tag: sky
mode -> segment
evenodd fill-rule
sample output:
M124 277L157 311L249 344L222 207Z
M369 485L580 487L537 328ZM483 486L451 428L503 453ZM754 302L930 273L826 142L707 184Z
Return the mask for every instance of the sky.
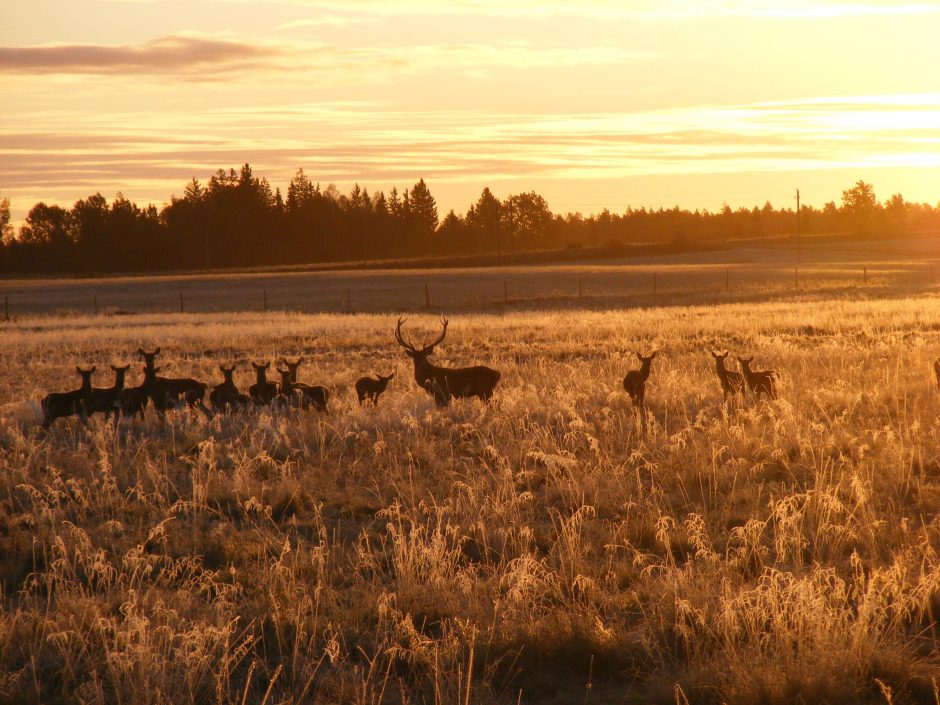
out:
M356 182L372 191L407 188L423 177L435 195L442 215L451 208L462 214L487 185L498 197L535 189L556 212L624 211L628 206L706 208L793 205L796 188L807 205L835 201L860 178L873 184L881 201L898 192L910 200L940 203L940 3L902 0L595 0L0 0L0 197L10 198L15 223L38 201L66 205L95 192L162 206L194 176L204 182L216 169L245 164L283 190L299 167L314 180L347 191Z

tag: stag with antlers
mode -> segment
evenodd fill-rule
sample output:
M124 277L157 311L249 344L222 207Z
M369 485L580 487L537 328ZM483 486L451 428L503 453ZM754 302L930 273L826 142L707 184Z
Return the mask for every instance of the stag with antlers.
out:
M447 335L448 320L442 317L442 332L435 341L420 348L403 338L401 329L406 319L399 318L396 328L395 337L398 343L413 360L416 383L435 399L436 404L440 407L448 406L451 398L478 397L485 402L491 398L495 387L501 377L501 373L494 369L480 365L462 368L448 368L436 366L427 359Z

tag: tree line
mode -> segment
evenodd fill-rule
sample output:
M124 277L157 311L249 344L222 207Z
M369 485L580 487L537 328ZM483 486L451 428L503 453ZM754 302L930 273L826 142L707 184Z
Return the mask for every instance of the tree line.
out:
M440 219L436 201L422 178L409 189L371 192L357 185L345 195L332 184L324 188L299 169L288 186L286 197L245 164L239 169L219 170L204 184L194 178L160 210L152 204L142 208L119 193L110 203L99 192L79 200L69 209L40 202L33 206L18 231L10 226L9 199L0 199L0 273L109 273L393 259L440 256L512 256L520 253L552 249L656 243L692 244L793 234L797 225L795 209L771 206L732 209L726 205L718 211L629 207L622 213L554 214L545 199L533 191L498 198L487 187L462 216L452 210ZM871 184L861 181L843 192L840 204L831 201L821 208L802 205L798 222L803 233L844 233L858 236L895 235L940 230L940 205L907 202L899 193L880 203Z

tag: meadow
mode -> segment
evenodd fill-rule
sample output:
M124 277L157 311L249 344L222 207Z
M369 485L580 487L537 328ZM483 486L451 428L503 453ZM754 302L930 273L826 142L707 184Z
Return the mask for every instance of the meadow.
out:
M439 364L488 363L504 374L491 405L465 400L440 411L412 379L411 364L394 342L392 314L201 313L19 318L6 324L0 343L0 701L20 703L518 703L938 703L940 586L940 403L931 365L940 352L940 300L930 291L896 291L874 299L854 291L753 301L598 310L538 308L452 314L449 335L434 357ZM48 390L75 387L75 365L133 362L129 385L141 378L134 349L162 345L161 372L219 382L218 364L239 361L235 382L244 390L254 379L247 361L304 355L301 379L331 388L330 414L257 411L211 418L185 411L139 422L59 421L46 435L37 428L37 400ZM778 370L779 401L725 405L709 349L755 356L756 367ZM620 384L638 351L659 350L646 392L647 420L641 424ZM397 373L377 407L358 407L351 385L368 371ZM406 325L415 338L437 334L438 316L418 313Z

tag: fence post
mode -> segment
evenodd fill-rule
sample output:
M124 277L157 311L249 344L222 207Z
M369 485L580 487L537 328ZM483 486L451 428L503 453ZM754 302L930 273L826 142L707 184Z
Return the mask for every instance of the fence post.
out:
M431 308L429 293L429 288L427 283L426 282L424 286L425 298L425 307L429 309Z
M180 289L179 296L179 301L180 313L184 313L184 300L183 293Z

